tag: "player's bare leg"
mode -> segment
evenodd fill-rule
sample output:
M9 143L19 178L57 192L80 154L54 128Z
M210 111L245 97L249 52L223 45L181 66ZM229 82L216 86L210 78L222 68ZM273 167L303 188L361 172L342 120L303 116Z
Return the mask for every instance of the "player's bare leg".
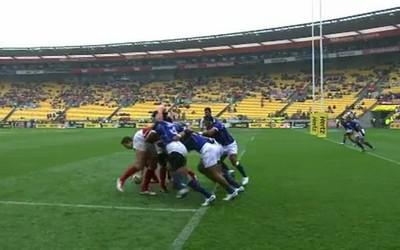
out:
M227 196L223 199L228 201L233 199L234 198L238 195L239 190L229 184L229 183L225 178L222 173L222 169L219 165L215 165L215 166L205 168L204 166L201 166L202 172L206 177L215 182L225 189L228 194L227 195Z
M135 162L130 165L129 166L126 170L123 175L122 175L117 179L117 183L116 186L118 191L123 192L123 187L125 182L129 177L134 175L135 173L144 169L145 163L145 158L146 152L137 150L136 153L136 155Z
M150 155L148 154L147 156L148 158L146 163L147 167L141 187L140 194L145 195L156 195L156 193L151 191L150 192L149 186L152 179L156 177L155 171L157 166L157 160Z

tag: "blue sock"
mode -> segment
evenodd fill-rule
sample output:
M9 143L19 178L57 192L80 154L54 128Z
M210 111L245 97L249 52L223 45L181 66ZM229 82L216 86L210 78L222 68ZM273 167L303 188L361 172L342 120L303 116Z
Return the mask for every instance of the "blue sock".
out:
M202 194L207 198L209 198L212 194L202 187L199 182L195 180L191 180L188 184L188 186L192 188L194 190Z
M231 186L229 186L229 187L225 189L229 194L233 194L231 193L235 192L235 189Z
M180 173L176 172L175 173L174 172L172 176L173 178L173 182L175 187L179 190L185 188L186 186L183 181L184 178L183 177Z
M220 161L221 166L223 170L229 170L229 167L223 162L225 161Z
M232 177L229 173L228 170L223 169L222 172L223 172L223 176L230 185L236 188L239 188L241 185L238 184Z
M246 172L245 174L244 168L238 161L236 164L236 167L243 177L247 177Z

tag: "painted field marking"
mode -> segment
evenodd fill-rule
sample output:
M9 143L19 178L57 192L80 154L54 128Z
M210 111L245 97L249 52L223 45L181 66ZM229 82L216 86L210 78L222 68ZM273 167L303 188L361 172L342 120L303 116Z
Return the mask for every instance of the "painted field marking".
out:
M189 238L194 230L196 229L204 215L205 215L209 207L200 207L194 214L173 242L171 248L173 250L181 250L186 242ZM243 157L246 152L246 148L248 143L246 143L243 150L240 154L238 158L238 160L239 160ZM250 141L254 141L255 137L256 136L252 136L250 140ZM216 191L217 185L214 188L214 192Z
M144 211L167 212L182 213L192 212L196 212L198 209L185 209L163 208L152 208L128 206L120 206L104 205L82 204L55 203L38 202L22 201L0 201L0 205L26 206L31 206L56 207L77 208L94 209L98 209L121 210L135 210Z
M373 152L367 151L363 152L370 155L395 164L400 165L400 162L397 161L380 155ZM336 144L342 145L341 143L328 138L325 138L325 140L329 141ZM351 146L349 145L344 145L348 148L354 150L359 151L359 149Z
M364 153L365 153L380 159L393 163L397 165L400 165L400 162L386 157L369 151L365 151ZM336 144L343 145L340 142L327 138L323 138L325 140ZM351 146L349 145L344 145L347 148L354 150L359 151L359 149ZM308 134L307 132L295 130L296 132L300 132L304 134ZM333 131L336 132L340 132L338 131Z

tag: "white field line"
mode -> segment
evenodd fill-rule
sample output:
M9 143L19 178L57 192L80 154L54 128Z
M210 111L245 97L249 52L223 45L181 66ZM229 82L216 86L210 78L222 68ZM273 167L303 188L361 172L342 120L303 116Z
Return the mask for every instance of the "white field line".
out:
M400 165L400 162L397 161L380 155L369 151L367 151L363 152L370 155L395 164ZM342 144L338 142L328 138L325 138L325 140L329 141L336 144ZM359 151L359 149L351 146L350 145L346 145L347 148L354 150Z
M13 201L1 201L0 199L0 205L24 206L32 206L55 207L77 208L94 209L98 209L121 210L138 210L143 211L166 212L178 212L176 213L185 212L195 212L198 210L196 209L184 209L162 208L150 208L142 207L120 206L101 205L85 204L77 204L55 203L35 202Z
M393 163L397 165L400 165L400 162L386 157L369 151L365 151L364 153L368 154L377 158L388 161L389 162ZM341 145L341 143L334 140L327 138L323 138L326 140L333 143ZM348 148L354 150L359 151L359 149L357 148L355 148L349 145L344 145ZM306 134L308 134L307 132L295 130L296 131ZM334 131L337 132L339 131Z
M175 239L172 244L171 249L174 250L181 250L188 239L199 224L202 218L206 213L209 208L210 207L202 207L198 209L185 226L180 233ZM247 143L242 151L239 156L238 159L239 160L243 157L246 152ZM250 140L250 141L254 141L255 136L252 136ZM214 188L214 193L217 187L217 183Z
M205 214L209 208L210 207L200 207L195 213L188 222L180 233L175 239L172 244L172 249L175 250L179 250L183 249L183 246L192 233L196 228L199 224L202 218Z

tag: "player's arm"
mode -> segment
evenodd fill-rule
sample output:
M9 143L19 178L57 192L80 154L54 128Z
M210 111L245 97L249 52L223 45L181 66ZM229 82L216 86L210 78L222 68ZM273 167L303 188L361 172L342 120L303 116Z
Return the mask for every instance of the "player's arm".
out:
M154 143L160 140L160 137L156 131L152 130L146 135L145 140L146 142L150 143Z
M214 137L218 131L219 130L215 127L212 128L201 133L203 136L212 137Z
M184 128L184 130L179 132L174 138L174 140L176 140L177 141L182 139L186 137L191 135L194 131L188 128Z

